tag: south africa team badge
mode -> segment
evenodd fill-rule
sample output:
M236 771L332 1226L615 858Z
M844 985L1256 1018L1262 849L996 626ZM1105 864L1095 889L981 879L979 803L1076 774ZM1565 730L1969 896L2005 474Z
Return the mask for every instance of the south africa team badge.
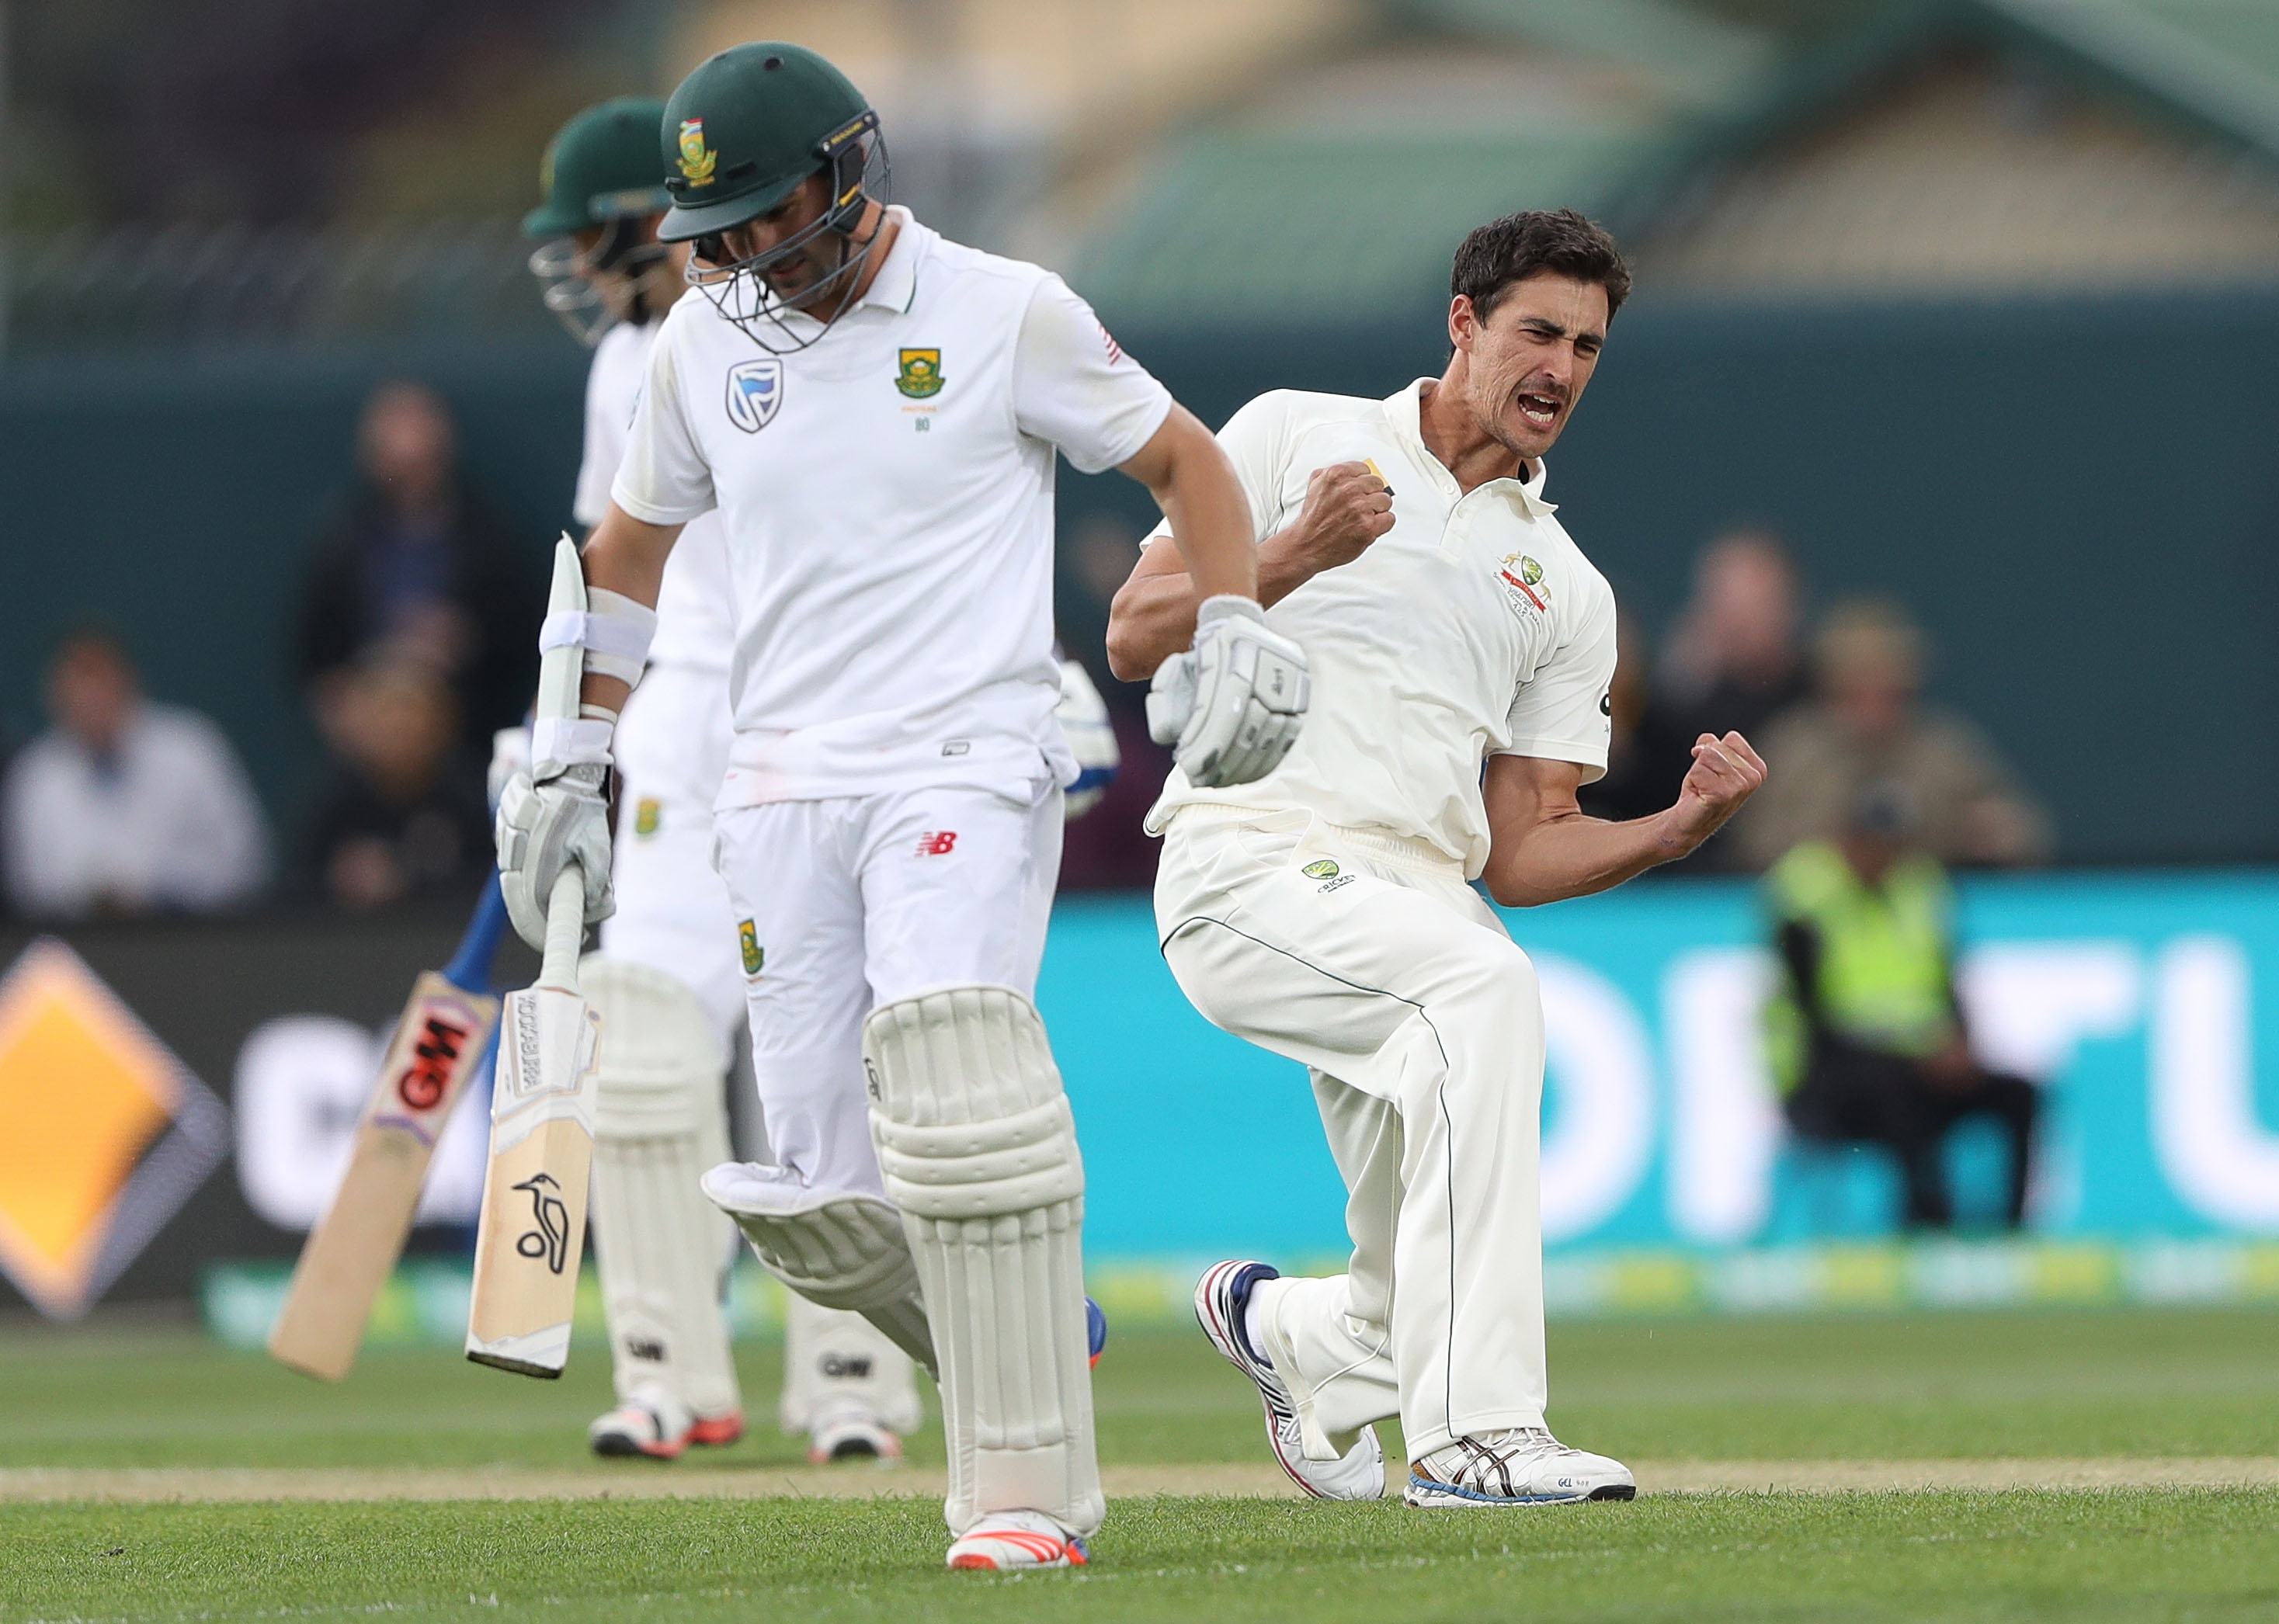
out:
M896 380L897 389L908 398L931 398L941 390L944 381L940 370L940 350L937 349L903 349L899 351L899 374Z
M771 356L741 362L727 372L726 410L731 422L743 432L756 433L777 416L784 395L783 364L780 359Z

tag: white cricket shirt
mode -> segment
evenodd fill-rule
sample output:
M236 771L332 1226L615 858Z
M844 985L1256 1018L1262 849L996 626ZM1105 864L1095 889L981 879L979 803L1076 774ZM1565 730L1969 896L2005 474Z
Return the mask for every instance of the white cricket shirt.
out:
M1429 843L1477 877L1491 844L1481 786L1485 757L1502 753L1578 762L1592 781L1606 770L1610 729L1608 698L1616 658L1615 601L1609 586L1553 517L1539 459L1531 482L1500 478L1465 494L1420 438L1420 381L1383 401L1278 390L1253 400L1219 433L1250 500L1259 540L1289 525L1301 512L1312 471L1337 463L1372 460L1393 489L1393 526L1354 562L1318 574L1265 612L1268 624L1304 647L1314 682L1310 707L1291 755L1265 779L1220 790L1198 789L1175 768L1147 824L1158 834L1176 808L1197 802L1268 810L1308 809L1341 826L1378 829Z
M977 783L1024 799L1044 780L1073 781L1076 768L1052 716L1061 693L1050 609L1055 447L1087 473L1124 463L1144 446L1170 412L1170 395L1109 339L1087 306L1047 271L949 242L896 207L900 233L866 295L802 352L772 356L718 313L701 291L679 302L665 319L612 498L629 515L656 525L688 521L717 507L724 525L736 620L732 682L737 731L720 808L940 783Z
M725 680L735 630L725 552L718 522L708 517L690 523L666 560L656 605L657 622L648 656L650 663L718 674ZM618 323L603 334L591 361L586 395L584 447L572 513L578 523L589 529L600 523L610 501L611 486L621 463L648 371L649 356L664 319L661 317L646 324Z

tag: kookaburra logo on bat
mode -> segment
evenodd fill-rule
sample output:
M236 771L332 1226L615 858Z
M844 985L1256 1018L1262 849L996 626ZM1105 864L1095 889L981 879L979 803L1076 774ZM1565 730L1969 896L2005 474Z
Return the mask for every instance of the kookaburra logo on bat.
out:
M511 1187L530 1193L536 1228L519 1236L515 1246L518 1255L533 1260L544 1259L550 1272L557 1275L564 1272L569 1231L566 1207L560 1195L560 1186L551 1176L541 1171Z

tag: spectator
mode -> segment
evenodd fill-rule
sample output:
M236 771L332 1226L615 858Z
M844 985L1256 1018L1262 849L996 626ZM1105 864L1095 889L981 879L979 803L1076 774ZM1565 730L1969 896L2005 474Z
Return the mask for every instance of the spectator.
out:
M1807 682L1798 642L1799 594L1795 571L1781 539L1767 531L1738 530L1713 540L1697 559L1693 594L1671 633L1657 678L1654 707L1660 731L1676 742L1675 776L1681 778L1690 762L1690 748L1700 734L1738 731L1756 741L1771 718L1806 696Z
M1701 735L1738 731L1761 749L1769 720L1805 695L1805 678L1796 643L1798 591L1794 571L1780 540L1768 532L1742 529L1712 540L1697 560L1692 596L1677 618L1652 683L1627 648L1608 701L1614 726L1608 776L1585 792L1580 803L1592 815L1619 820L1648 815L1667 806L1692 763L1691 749ZM1688 870L1733 869L1746 866L1732 837L1712 839L1686 862Z
M1826 1143L1868 1140L1889 1147L1900 1161L1909 1227L1947 1228L1953 1214L1939 1152L1945 1133L1967 1116L1987 1114L2000 1122L2011 1147L2006 1220L2014 1229L2022 1219L2038 1098L2031 1083L1986 1069L1974 1056L1954 988L1952 896L1943 868L1909 840L1915 820L1912 796L1902 784L1885 781L1861 794L1839 840L1802 842L1780 860L1763 882L1784 976L1767 1011L1767 1049L1788 1121L1799 1138Z
M535 605L542 602L532 551L465 482L457 468L454 426L443 402L421 386L396 381L377 388L364 409L357 438L362 482L346 513L318 539L303 584L298 635L298 671L313 701L324 679L347 670L375 643L426 662L450 684L461 719L463 745L479 752L495 730L520 719L535 678Z
M480 775L458 742L458 712L447 686L426 660L382 646L349 670L328 677L320 691L318 716L335 759L329 780L315 802L307 833L308 867L318 890L339 907L360 911L426 893L472 888L492 858L489 821Z
M195 712L144 700L135 669L118 640L107 632L84 629L65 639L49 664L44 692L52 726L20 753L8 770L4 798L8 889L16 908L27 915L60 918L167 911L209 912L228 908L249 900L266 878L270 860L268 831L258 803L227 739L211 720Z
M1751 868L1763 869L1799 842L1841 838L1849 809L1866 785L1891 779L1904 786L1913 800L1920 845L1947 864L2008 865L2043 861L2048 851L2047 823L2039 808L2020 790L1979 732L1962 719L1920 702L1923 655L1921 633L1902 611L1887 603L1863 601L1838 608L1815 640L1818 695L1776 719L1759 746L1770 769L1767 785L1735 820L1729 834Z
M1626 821L1659 813L1673 802L1690 763L1691 736L1683 747L1674 747L1661 725L1632 633L1624 621L1618 624L1618 663L1605 703L1610 724L1608 770L1603 777L1578 790L1578 805L1586 815L1612 821Z

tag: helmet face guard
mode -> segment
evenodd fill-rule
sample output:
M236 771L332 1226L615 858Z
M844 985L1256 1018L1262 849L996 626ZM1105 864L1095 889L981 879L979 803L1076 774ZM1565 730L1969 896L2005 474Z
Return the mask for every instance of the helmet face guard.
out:
M891 166L876 113L868 110L819 144L817 172L831 177L831 200L817 218L764 253L733 258L725 242L730 227L694 237L686 277L724 317L769 354L794 354L814 344L850 304L879 233L858 245L852 239L871 203L890 200ZM825 234L837 235L840 249L839 265L789 301L779 297L764 280L766 272L802 254Z
M543 302L582 346L592 348L620 320L644 323L670 306L672 297L669 248L640 232L637 218L623 218L607 221L592 247L581 247L573 236L556 237L542 243L529 256L528 267L541 284Z

